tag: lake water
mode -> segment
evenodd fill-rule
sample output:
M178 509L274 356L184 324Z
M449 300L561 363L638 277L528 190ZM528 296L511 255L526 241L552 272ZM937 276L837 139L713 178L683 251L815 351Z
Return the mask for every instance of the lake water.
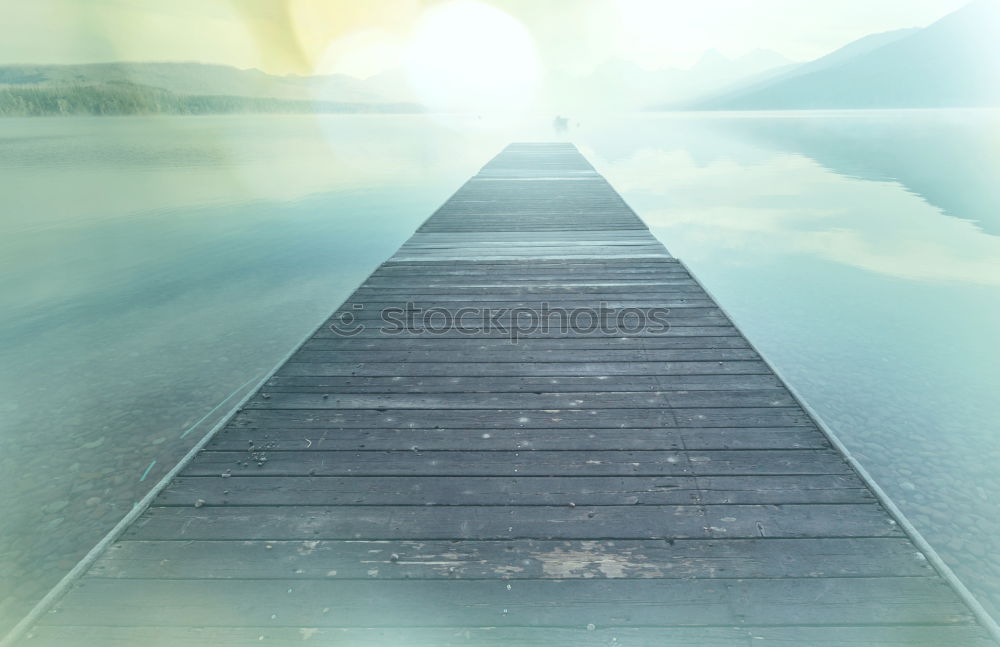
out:
M478 167L511 140L555 139L545 118L491 130L478 119L442 121L417 116L0 119L0 519L0 630L12 624L139 500L244 392L326 316ZM566 135L592 160L674 254L686 262L755 343L858 457L966 584L995 615L1000 606L1000 471L1000 343L1000 114L988 110L717 115L651 115L582 121Z

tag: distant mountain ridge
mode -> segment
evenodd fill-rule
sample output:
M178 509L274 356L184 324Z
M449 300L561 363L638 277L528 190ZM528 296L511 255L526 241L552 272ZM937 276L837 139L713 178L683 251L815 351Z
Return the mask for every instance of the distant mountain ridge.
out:
M1000 106L1000 0L975 0L963 8L922 29L907 29L871 35L853 42L831 54L776 75L741 83L673 107L701 110L762 110L785 109L980 107Z
M292 75L280 76L268 74L256 69L240 69L232 66L186 62L116 62L67 65L30 65L0 66L0 85L31 85L35 87L123 82L156 87L182 95L234 95L251 97L302 100L356 101L361 102L386 100L377 94L367 89L363 81L344 75L305 77Z
M600 64L587 75L575 77L560 76L550 79L549 102L554 106L568 105L575 108L600 109L641 110L653 105L684 101L717 90L744 78L795 65L779 53L768 50L757 49L735 58L728 58L717 50L709 49L699 59L690 69L666 68L647 70L630 61L619 59L609 59Z
M222 65L180 62L137 62L69 65L0 65L0 115L73 114L145 114L158 112L188 114L208 114L217 112L416 112L422 109L412 102L389 97L367 86L365 82L346 75L336 75L305 77L296 75L276 76L254 69L243 69Z
M769 87L793 78L817 72L837 65L842 62L876 49L919 30L914 27L876 34L868 35L814 61L777 67L759 74L751 75L720 89L716 92L698 97L692 102L660 107L670 109L699 108L703 105L714 100L729 100L747 93L760 91L761 88Z

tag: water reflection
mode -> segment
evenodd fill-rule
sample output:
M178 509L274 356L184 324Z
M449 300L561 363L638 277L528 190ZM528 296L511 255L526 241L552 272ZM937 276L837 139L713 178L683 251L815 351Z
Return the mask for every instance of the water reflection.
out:
M879 112L835 113L826 119L807 114L796 119L727 120L724 127L730 132L757 142L766 147L803 154L839 174L866 180L897 182L947 215L976 223L981 230L993 235L1000 235L1000 183L996 174L1000 149L1000 113L993 110L968 110L932 111L916 110L899 112L888 116Z
M1000 553L1000 528L994 502L1000 494L1000 480L993 467L1000 454L1000 441L994 432L1000 419L1000 349L994 335L1000 324L1000 240L994 233L998 187L987 179L1000 177L997 113L905 113L716 117L654 116L611 126L586 140L592 157L670 249L691 266L752 339L850 447L960 576L995 614L1000 607L1000 566L991 556Z
M710 238L715 251L749 248L784 255L791 253L814 255L881 274L916 280L945 280L1000 285L996 262L1000 254L1000 237L990 235L968 220L942 218L942 211L893 181L860 181L851 177L832 173L810 158L777 152L765 163L742 165L724 158L699 167L687 152L643 149L612 165L617 187L637 194L669 196L667 204L639 210L650 226L669 229L688 228Z

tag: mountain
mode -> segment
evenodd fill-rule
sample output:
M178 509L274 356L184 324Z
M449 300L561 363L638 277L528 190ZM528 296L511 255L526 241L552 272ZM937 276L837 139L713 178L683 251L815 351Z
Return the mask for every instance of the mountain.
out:
M589 75L581 77L558 77L550 80L550 103L562 110L584 107L589 108L628 110L645 109L652 105L685 100L716 90L746 76L760 74L772 69L787 66L792 62L775 52L766 50L755 50L736 58L729 58L712 48L706 51L690 69L668 68L647 70L629 61L618 59L610 59L597 66Z
M687 108L705 110L759 110L782 109L957 107L1000 106L1000 42L1000 0L976 0L924 29L899 30L865 37L831 54L778 75L703 96L687 104Z
M384 94L366 82L346 75L310 76L276 76L254 69L241 69L223 65L177 62L139 62L71 65L18 65L0 66L0 114L22 115L43 114L126 114L163 112L184 114L222 112L354 112L416 111L420 108L404 99Z
M382 100L379 96L365 88L363 81L344 75L313 77L271 75L255 69L243 69L222 65L179 62L140 62L69 65L21 65L0 67L0 86L29 85L37 88L65 85L118 83L130 83L160 88L180 95L230 95L247 97L298 100L312 99L329 101L366 102Z
M729 101L748 92L756 92L765 87L769 87L794 77L803 76L836 66L843 62L898 40L920 30L916 28L907 28L867 36L853 42L831 53L813 61L806 63L777 66L757 74L751 74L710 94L701 95L692 102L673 105L660 106L660 109L699 109L704 105L717 101Z
M779 53L770 50L756 49L734 59L729 59L713 48L705 52L699 60L688 72L699 77L708 77L713 84L757 74L776 68L787 65L791 62Z

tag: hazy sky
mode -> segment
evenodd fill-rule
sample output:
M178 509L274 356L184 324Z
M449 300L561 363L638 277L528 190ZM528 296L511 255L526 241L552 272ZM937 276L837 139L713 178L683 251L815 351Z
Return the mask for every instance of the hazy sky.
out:
M363 77L402 65L426 13L449 3L441 0L0 0L0 63L68 63L122 60L192 60L258 68L274 73L341 72ZM810 60L866 34L899 28L926 25L965 4L967 0L490 0L485 2L516 20L530 39L543 72L584 73L600 62L613 58L627 59L649 69L691 66L706 49L715 48L732 58L757 48L772 49L794 60ZM445 20L437 28L460 34L463 25ZM491 43L504 50L503 37Z

